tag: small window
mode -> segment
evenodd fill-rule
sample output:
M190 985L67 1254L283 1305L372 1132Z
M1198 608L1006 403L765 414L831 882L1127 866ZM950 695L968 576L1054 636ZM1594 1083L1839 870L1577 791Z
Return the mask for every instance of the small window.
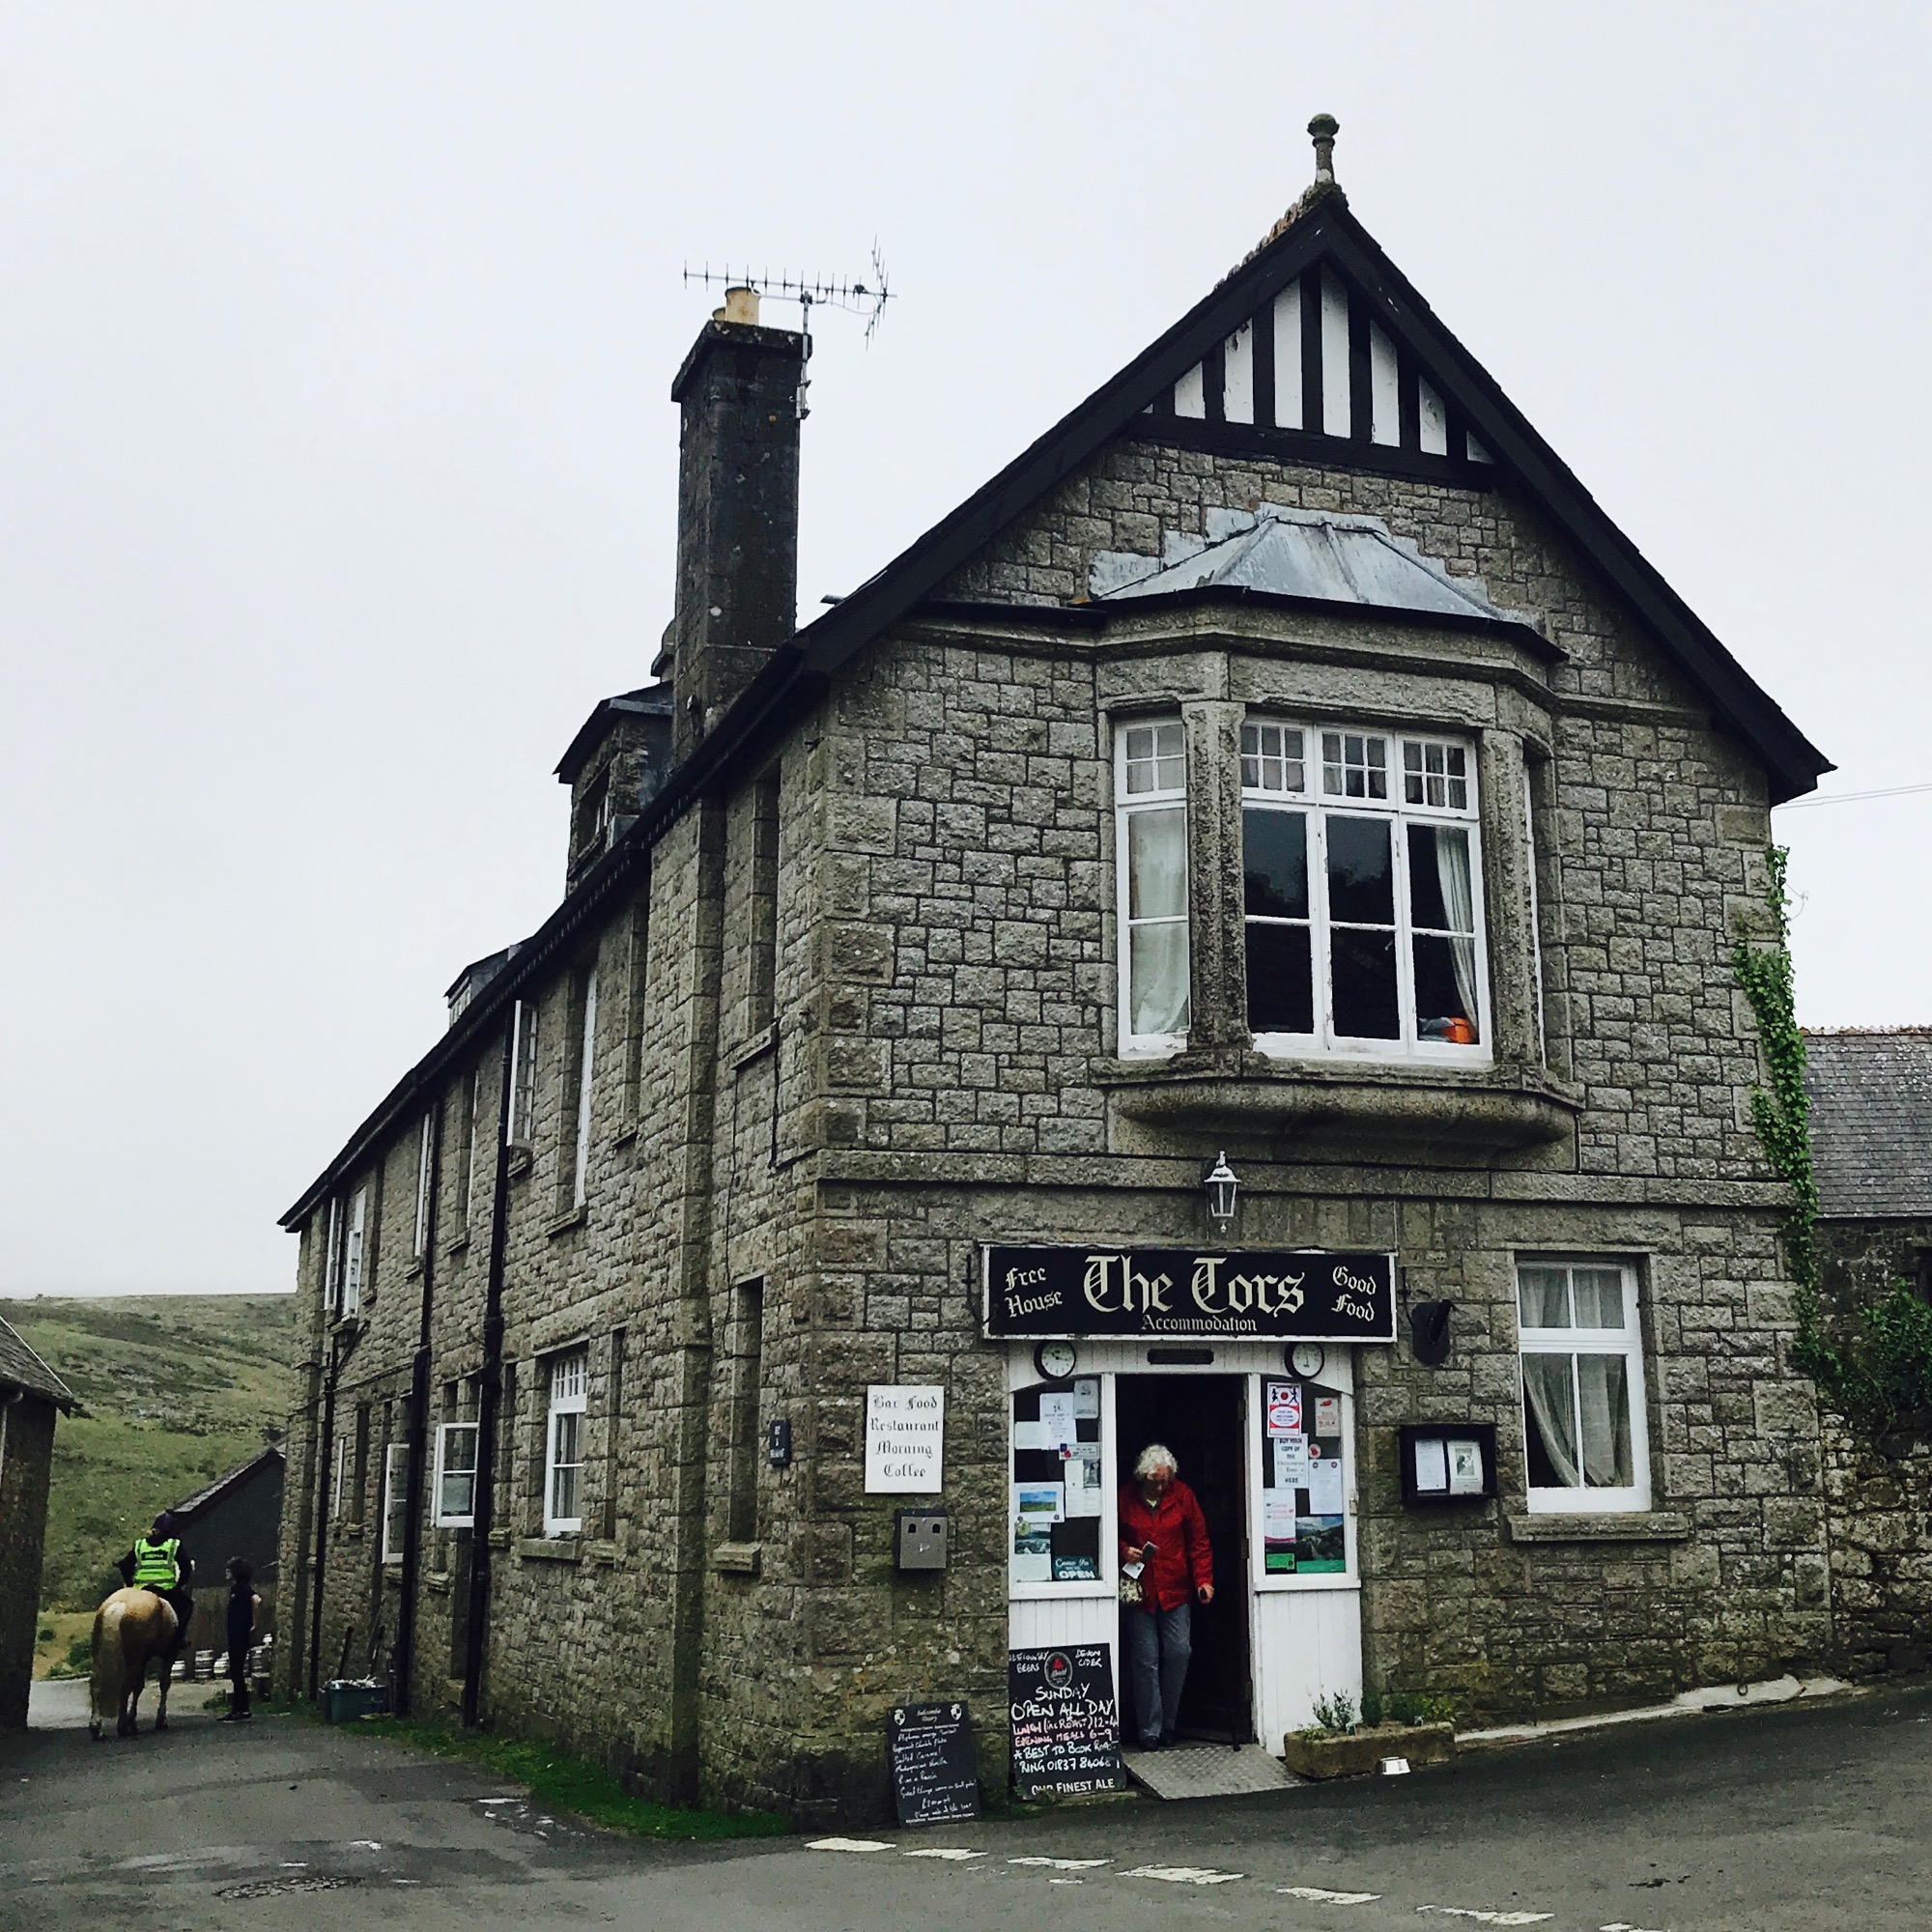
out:
M330 1517L337 1520L345 1515L351 1492L351 1463L353 1452L353 1437L345 1431L337 1435L334 1445L334 1456L330 1485Z
M367 1185L357 1189L352 1200L348 1217L340 1298L340 1311L346 1317L357 1314L361 1303L367 1222Z
M574 1122L573 1173L570 1201L573 1208L585 1205L590 1152L598 989L597 975L593 967L583 977L580 992L581 1023L578 1055L577 1103Z
M403 1560L408 1518L409 1443L390 1443L385 1450L384 1493L382 1560L386 1564Z
M1186 769L1183 728L1178 721L1123 726L1118 737L1118 842L1121 902L1120 980L1122 1052L1128 1054L1165 1054L1182 1047L1189 1023L1189 934Z
M520 1000L515 1007L513 1026L511 1103L506 1136L509 1143L528 1145L533 1139L537 1086L539 1015L535 1003Z
M1647 1510L1650 1506L1647 1432L1634 1269L1615 1262L1547 1262L1522 1264L1519 1270L1519 1311L1529 1509L1561 1513Z
M328 1205L323 1281L323 1301L326 1314L333 1317L339 1305L344 1229L342 1203L339 1196L331 1196Z
M587 1351L580 1348L552 1359L547 1441L545 1502L545 1535L577 1534L582 1528L582 1488L587 1376Z
M424 1116L420 1124L414 1221L412 1232L412 1255L419 1258L423 1255L430 1234L432 1202L431 1197L435 1148L434 1110Z
M473 1421L441 1424L438 1432L435 1481L435 1523L440 1528L469 1528L473 1526L477 1464L478 1425Z

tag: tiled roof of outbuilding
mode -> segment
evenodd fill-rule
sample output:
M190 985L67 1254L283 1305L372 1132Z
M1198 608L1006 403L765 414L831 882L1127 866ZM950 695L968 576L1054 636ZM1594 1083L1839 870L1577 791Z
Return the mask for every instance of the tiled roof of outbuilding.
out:
M24 1341L9 1323L0 1319L0 1389L17 1388L52 1402L70 1412L75 1406L75 1398L57 1375Z
M1932 1216L1932 1027L1918 1028L1809 1031L1805 1035L1811 1138L1821 1214L1828 1219Z

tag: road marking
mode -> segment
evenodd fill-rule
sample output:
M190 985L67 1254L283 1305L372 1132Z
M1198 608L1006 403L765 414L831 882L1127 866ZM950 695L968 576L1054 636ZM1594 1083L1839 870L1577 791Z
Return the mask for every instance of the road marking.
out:
M1426 1904L1416 1908L1418 1914L1432 1914L1466 1918L1484 1924L1507 1926L1522 1926L1550 1920L1555 1915L1547 1912L1500 1911L1449 1907Z
M1599 1928L1599 1932L1654 1932L1654 1928L1643 1928L1625 1921L1616 1921Z
M1010 1857L1007 1861L1009 1865L1047 1868L1064 1871L1075 1871L1095 1869L1111 1863L1111 1859L1075 1860L1042 1856Z
M895 1848L892 1844L880 1841L834 1836L810 1842L806 1848L818 1851L855 1853L870 1853L886 1851Z
M903 1856L914 1859L929 1859L955 1861L965 1861L988 1856L982 1851L960 1848L940 1848L934 1847L918 1849L905 1852Z
M1216 1885L1239 1880L1244 1874L1221 1872L1210 1868L1149 1865L1128 1870L1124 1875L1176 1883L1183 1883L1201 1886Z
M1295 1897L1304 1901L1342 1905L1353 1905L1377 1901L1380 1895L1363 1891L1348 1892L1304 1886L1289 1886L1275 1889L1278 1894Z

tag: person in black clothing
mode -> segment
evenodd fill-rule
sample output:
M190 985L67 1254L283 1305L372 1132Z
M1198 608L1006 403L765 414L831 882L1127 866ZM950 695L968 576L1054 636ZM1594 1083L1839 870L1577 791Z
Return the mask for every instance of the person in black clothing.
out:
M261 1601L252 1586L252 1566L242 1558L234 1558L225 1566L230 1588L226 1607L226 1632L228 1665L231 1687L230 1708L220 1721L246 1721L251 1718L247 1673L248 1655Z

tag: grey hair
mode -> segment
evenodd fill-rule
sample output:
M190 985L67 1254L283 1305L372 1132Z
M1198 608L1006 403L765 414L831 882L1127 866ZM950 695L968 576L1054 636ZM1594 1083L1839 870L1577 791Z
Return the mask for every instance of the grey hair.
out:
M1178 1477L1179 1471L1178 1461L1173 1452L1163 1444L1153 1443L1143 1450L1134 1466L1136 1478L1146 1478L1153 1474L1156 1469L1165 1467Z

